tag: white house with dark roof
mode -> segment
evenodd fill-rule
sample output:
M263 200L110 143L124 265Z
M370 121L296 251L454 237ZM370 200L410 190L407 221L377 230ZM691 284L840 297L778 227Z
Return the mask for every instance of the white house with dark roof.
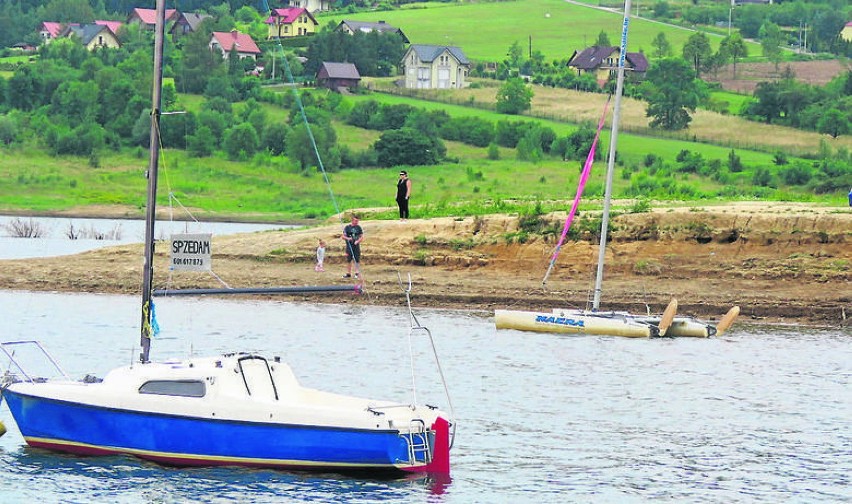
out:
M90 51L103 47L112 48L120 48L120 43L116 36L108 25L91 23L93 24L77 25L73 24L68 26L61 32L60 37L72 37L77 39Z
M362 33L369 33L373 32L380 33L396 33L400 35L404 43L408 44L410 41L402 31L402 30L383 21L373 22L367 22L348 20L343 20L337 25L336 30L345 32L349 34Z
M454 46L447 46L416 44L411 44L401 60L400 65L403 69L404 77L404 87L412 89L458 89L466 87L466 79L470 70L470 62L461 49Z
M593 74L600 85L604 83L616 73L620 56L620 48L613 46L592 46L579 52L575 51L568 61L568 66L576 70L578 75L589 73ZM643 78L649 67L648 60L642 52L627 52L625 56L625 69L629 78Z
M208 14L188 13L179 13L174 23L171 27L169 31L173 39L177 39L177 38L197 31L202 22L207 19L212 19L212 16Z

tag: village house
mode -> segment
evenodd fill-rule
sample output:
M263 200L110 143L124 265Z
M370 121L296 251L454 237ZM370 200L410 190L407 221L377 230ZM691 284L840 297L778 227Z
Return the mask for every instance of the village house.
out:
M331 9L331 0L289 0L288 4L290 7L301 8L305 9L309 12L314 13L320 11L326 11Z
M612 76L616 74L621 49L617 47L600 47L594 46L585 49L579 53L575 51L569 60L568 66L576 69L578 75L593 73L597 81L601 86ZM625 76L632 75L641 79L648 70L648 61L644 54L637 52L627 52L625 56Z
M255 60L262 53L250 35L241 33L233 29L231 32L213 32L211 38L209 45L210 49L222 52L223 58L228 59L232 50L235 50L240 59L249 58Z
M408 44L409 40L403 32L398 28L386 23L385 21L371 22L365 22L349 20L342 20L335 29L350 34L359 33L357 32L366 33L376 32L379 33L396 33L400 35L404 43Z
M145 29L154 30L156 25L156 10L154 9L134 8L127 20L127 24L138 23L142 25ZM175 9L166 9L165 14L165 18L166 22L175 21L178 16L178 11Z
M44 43L48 43L52 40L62 36L68 36L64 32L67 27L80 27L80 23L62 23L45 21L40 24L39 29L39 35ZM120 21L96 20L93 24L105 26L111 31L113 36L117 35L119 28L124 24Z
M48 43L52 40L58 38L64 27L62 23L45 21L40 24L39 29L39 35L43 42Z
M173 40L177 40L180 37L197 31L202 22L207 19L212 19L212 16L207 14L185 13L180 13L171 27L169 31Z
M112 34L117 36L119 29L125 24L119 21L99 20L94 20L94 24L105 26L112 32Z
M852 21L846 23L840 34L840 36L843 40L848 41L852 41Z
M269 26L268 39L311 35L317 32L318 23L309 11L303 8L290 7L292 8L273 9L271 17L270 15L264 22Z
M117 38L109 26L94 23L82 25L69 25L61 32L60 37L72 37L78 39L90 51L100 48L106 47L111 48L119 48L120 44Z
M470 69L470 62L460 48L453 46L448 46L413 44L408 48L401 61L404 77L404 87L412 89L439 89L464 88Z
M358 87L361 77L355 65L351 63L329 62L323 62L316 75L316 81L318 86L323 87L339 92Z

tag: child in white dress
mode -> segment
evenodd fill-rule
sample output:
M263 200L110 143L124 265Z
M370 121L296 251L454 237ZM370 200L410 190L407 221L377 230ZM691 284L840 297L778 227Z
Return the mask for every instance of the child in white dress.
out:
M316 252L316 256L317 262L316 261L315 271L320 272L324 272L323 262L324 264L325 249L326 245L324 241L320 239Z

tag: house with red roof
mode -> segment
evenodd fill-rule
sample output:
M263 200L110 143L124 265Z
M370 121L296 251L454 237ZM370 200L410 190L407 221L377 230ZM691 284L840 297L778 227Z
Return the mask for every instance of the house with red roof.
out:
M134 8L127 20L127 24L135 23L139 23L147 29L152 30L156 27L156 10L154 9ZM175 21L178 15L178 11L175 9L166 9L165 14L165 18L166 22Z
M66 25L58 22L54 22L44 21L39 27L39 37L46 43L60 36L60 34ZM71 25L80 26L75 23L71 23Z
M113 35L117 35L118 31L123 25L123 23L119 21L105 20L95 20L93 24L105 26L111 31Z
M229 58L231 51L235 49L239 59L250 58L255 60L262 53L250 35L241 33L236 30L230 32L213 32L209 46L211 50L220 51L225 59Z
M264 21L269 26L268 39L311 35L315 34L318 28L318 23L309 11L303 8L297 7L274 9L271 15Z

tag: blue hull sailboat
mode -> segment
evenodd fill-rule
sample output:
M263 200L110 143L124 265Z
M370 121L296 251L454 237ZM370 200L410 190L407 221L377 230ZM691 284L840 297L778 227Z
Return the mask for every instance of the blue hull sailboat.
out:
M137 364L113 370L98 382L24 380L7 386L2 394L26 442L34 447L83 455L127 454L164 464L180 466L225 465L332 471L392 472L397 471L435 472L449 471L449 426L444 414L434 408L343 396L300 386L290 368L278 359L269 360L254 354L233 354L212 358L191 358L183 361Z
M155 207L157 186L158 143L165 13L164 0L158 0L155 40L153 105L146 216L145 257L142 288L141 351L139 362L110 371L102 379L88 376L83 380L73 380L37 341L9 341L0 343L0 353L10 360L8 370L0 379L0 391L26 443L33 447L82 455L107 455L124 454L174 466L227 465L319 471L382 473L430 473L447 476L450 470L449 454L456 429L450 415L435 407L411 402L393 402L340 395L300 386L291 368L279 359L245 352L156 363L149 360L153 321L152 312ZM55 371L57 378L30 375L16 355L17 348L26 345L40 350ZM430 341L442 383L443 379L430 331L418 323L410 328L409 335L425 333Z

